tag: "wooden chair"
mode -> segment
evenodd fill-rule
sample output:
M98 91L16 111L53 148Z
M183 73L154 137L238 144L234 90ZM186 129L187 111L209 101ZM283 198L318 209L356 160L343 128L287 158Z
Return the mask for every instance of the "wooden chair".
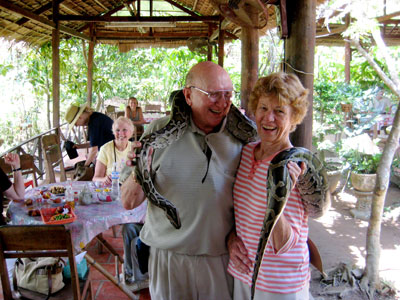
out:
M93 299L93 293L90 279L90 269L86 281L79 281L70 231L62 225L41 225L37 226L31 225L17 225L11 226L0 226L0 266L2 286L4 299L15 299L16 293L11 291L11 287L7 269L6 260L8 258L39 257L68 257L71 270L71 282L67 282L64 288L52 295L49 299L73 299L77 300L84 299L89 295L89 299ZM34 295L46 298L46 296L35 292L29 292Z
M46 183L56 183L55 172L55 167L59 166L60 176L60 181L66 181L66 174L64 166L63 158L59 142L59 137L55 134L51 134L47 135L43 135L41 139L41 143L45 162L46 176Z
M40 172L34 163L34 159L32 155L28 154L24 154L20 155L20 161L22 173L22 175L27 175L32 174L32 183L35 188L38 184L38 175ZM3 158L1 158L0 161L0 166L3 171L11 178L13 176L12 173L12 169L10 165L6 164Z

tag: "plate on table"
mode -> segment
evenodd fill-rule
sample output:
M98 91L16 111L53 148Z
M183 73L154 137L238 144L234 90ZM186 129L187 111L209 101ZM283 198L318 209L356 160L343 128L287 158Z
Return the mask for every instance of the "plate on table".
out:
M63 186L51 186L49 190L49 191L53 196L58 197L65 196L65 192L66 188Z
M42 216L42 221L46 224L52 225L59 224L65 224L74 222L77 218L73 211L70 207L66 207L64 208L68 210L68 214L64 214L60 213L63 211L64 207L53 207L49 208L43 208L40 210L41 218Z

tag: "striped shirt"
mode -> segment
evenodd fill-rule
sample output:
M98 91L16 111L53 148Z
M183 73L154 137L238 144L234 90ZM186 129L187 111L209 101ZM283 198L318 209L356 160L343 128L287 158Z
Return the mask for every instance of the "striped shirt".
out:
M291 193L283 213L291 227L290 237L286 244L280 249L275 252L272 240L268 241L256 284L256 288L262 291L273 293L294 293L301 290L310 279L309 262L309 255L307 243L308 231L308 218L305 212L298 189L294 188ZM274 155L263 160L255 161L254 156L254 149L259 142L246 145L243 149L241 160L234 186L234 209L237 235L241 238L248 252L249 259L254 263L267 203L266 181L269 164ZM235 268L231 260L228 266L228 272L236 278L251 286L252 271L245 275Z

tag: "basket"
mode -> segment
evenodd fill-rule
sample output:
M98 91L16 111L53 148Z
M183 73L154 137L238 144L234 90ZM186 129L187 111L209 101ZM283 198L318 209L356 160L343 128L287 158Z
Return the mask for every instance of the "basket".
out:
M46 224L50 225L54 225L65 224L74 222L77 218L72 209L69 209L69 213L73 216L71 218L53 221L50 220L50 218L54 215L57 208L55 207L51 207L53 208L43 208L40 210L42 221Z

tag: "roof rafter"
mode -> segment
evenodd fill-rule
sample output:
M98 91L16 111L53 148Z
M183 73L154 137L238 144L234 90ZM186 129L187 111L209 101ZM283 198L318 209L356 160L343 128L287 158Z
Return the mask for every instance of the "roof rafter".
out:
M157 17L127 16L92 16L84 15L80 16L72 15L61 15L60 13L59 18L60 21L93 22L132 22L136 21L153 22L164 22L201 21L219 21L220 16L161 16Z
M52 27L50 28L56 29L56 23L52 21L38 15L34 13L24 9L16 5L4 0L0 0L0 7L18 14L29 19L34 20L40 23L45 26ZM62 25L59 25L59 27L60 31L69 35L84 39L90 41L90 38L88 36L73 29Z

